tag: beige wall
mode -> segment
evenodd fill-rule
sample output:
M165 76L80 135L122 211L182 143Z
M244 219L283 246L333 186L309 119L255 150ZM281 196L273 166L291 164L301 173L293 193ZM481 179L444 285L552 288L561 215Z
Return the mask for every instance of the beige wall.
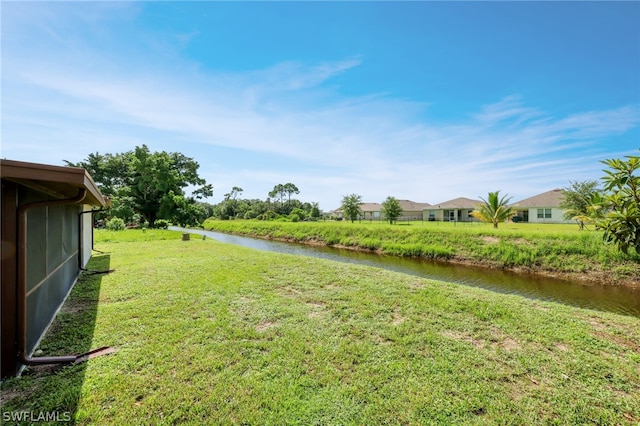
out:
M453 217L456 221L465 222L470 222L478 220L469 215L474 209L424 209L423 212L423 219L427 222L432 214L436 221L447 221L451 220L451 212L453 212Z

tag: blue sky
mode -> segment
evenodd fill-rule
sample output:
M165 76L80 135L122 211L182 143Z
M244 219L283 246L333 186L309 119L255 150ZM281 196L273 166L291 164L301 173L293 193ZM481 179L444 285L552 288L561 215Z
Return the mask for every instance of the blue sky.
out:
M640 143L640 2L118 2L2 2L2 62L1 157L10 159L62 165L64 160L80 161L92 152L119 153L146 143L154 151L180 152L199 161L201 176L214 185L214 204L235 185L245 189L241 197L265 199L276 184L291 182L298 186L300 200L319 202L321 210L337 209L344 195L357 193L367 202L381 202L388 196L433 204L461 196L476 198L498 189L518 200L580 180L599 179L603 174L600 160L638 154Z

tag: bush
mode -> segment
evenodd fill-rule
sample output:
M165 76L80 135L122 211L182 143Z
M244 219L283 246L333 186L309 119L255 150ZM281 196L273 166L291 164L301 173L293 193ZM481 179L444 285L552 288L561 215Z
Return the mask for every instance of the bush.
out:
M159 219L155 221L154 226L155 229L167 229L170 223L169 222L169 221L163 219Z
M118 217L113 217L113 218L107 221L106 223L106 227L108 230L117 231L124 230L126 227L125 221L122 219Z
M294 208L291 212L290 214L290 218L293 218L294 215L298 217L298 221L303 220L307 217L307 212L302 209L298 208Z
M278 215L274 212L270 210L268 211L266 211L261 217L262 220L272 220L278 217Z

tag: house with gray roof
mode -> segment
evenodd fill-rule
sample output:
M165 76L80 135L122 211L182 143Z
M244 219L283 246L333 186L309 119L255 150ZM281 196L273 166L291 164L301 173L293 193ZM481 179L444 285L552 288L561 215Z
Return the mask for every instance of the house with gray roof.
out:
M520 218L523 222L538 223L572 223L572 221L564 218L564 210L559 207L564 199L564 196L561 189L554 189L514 203L510 205L516 212L516 216Z
M401 221L416 220L422 220L423 216L423 210L431 205L428 203L422 203L409 200L397 200L402 208L403 214L397 219ZM359 204L362 212L361 220L385 220L384 216L382 213L382 203L371 203L370 202ZM342 212L340 208L331 212L338 217L342 217Z
M360 207L363 214L361 219L368 220L378 220L382 218L381 209L382 205L379 203L361 203Z
M403 211L402 215L398 220L423 220L423 210L431 206L429 203L424 203L416 202L409 200L398 200L399 203Z
M470 215L477 205L482 204L482 201L463 197L459 197L454 199L435 204L423 209L423 219L429 221L444 221L467 222L477 221L477 219Z
M397 200L399 203L402 210L402 215L397 219L401 221L418 220L423 220L423 210L431 205L428 203L415 202L410 200ZM368 220L385 220L384 216L381 211L382 207L382 203L364 203L360 206L363 212L363 219Z

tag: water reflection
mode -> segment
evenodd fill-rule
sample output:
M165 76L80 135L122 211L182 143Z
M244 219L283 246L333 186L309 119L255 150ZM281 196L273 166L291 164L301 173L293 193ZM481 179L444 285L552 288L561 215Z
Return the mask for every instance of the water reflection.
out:
M309 256L343 262L366 265L427 278L482 288L506 294L515 294L534 299L557 302L578 307L608 311L640 317L640 288L608 286L556 279L532 274L519 274L514 272L450 264L424 260L402 258L328 247L318 247L245 237L209 231L189 230L189 232L207 236L221 242L239 245L255 249L281 253Z

